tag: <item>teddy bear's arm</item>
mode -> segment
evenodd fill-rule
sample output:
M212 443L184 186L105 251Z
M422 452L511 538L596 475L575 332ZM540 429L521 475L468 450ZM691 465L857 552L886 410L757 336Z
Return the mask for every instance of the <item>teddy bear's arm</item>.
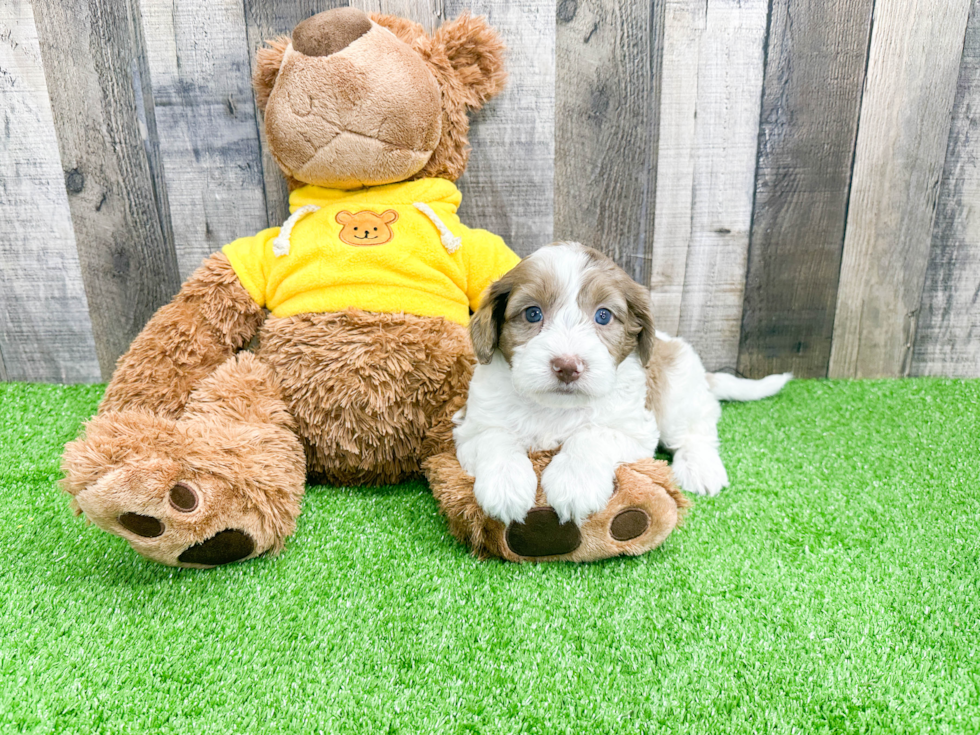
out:
M158 310L119 361L100 407L100 412L140 408L171 418L179 418L191 392L198 383L254 337L264 318L264 312L243 286L225 255L219 252L209 257L187 280L172 302Z

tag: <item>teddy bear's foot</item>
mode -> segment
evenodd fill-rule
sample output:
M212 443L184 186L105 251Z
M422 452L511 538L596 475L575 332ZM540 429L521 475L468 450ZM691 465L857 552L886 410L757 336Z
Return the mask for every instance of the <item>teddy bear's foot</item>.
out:
M590 561L622 555L636 555L659 546L676 526L688 502L674 485L669 468L665 462L649 459L616 468L615 490L606 507L589 517L580 527L573 522L562 523L539 486L536 505L522 523L504 524L485 515L472 492L473 479L464 473L452 454L442 454L427 460L425 467L433 492L449 522L451 532L481 557L495 556L514 561ZM539 477L555 452L531 453L533 465Z
M289 421L284 414L269 413L274 402L254 390L249 401L234 387L245 388L243 369L252 368L251 357L220 367L216 383L236 400L224 400L220 392L202 385L183 419L176 421L140 411L109 412L88 423L84 437L68 445L64 458L65 488L73 496L74 509L103 530L125 538L139 554L169 566L209 567L249 558L280 549L294 528L305 486L305 458L299 439L282 424Z

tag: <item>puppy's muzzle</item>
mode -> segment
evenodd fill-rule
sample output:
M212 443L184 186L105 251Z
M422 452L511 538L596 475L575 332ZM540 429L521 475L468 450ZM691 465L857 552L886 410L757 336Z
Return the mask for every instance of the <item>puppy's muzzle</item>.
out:
M565 384L569 384L578 380L584 369L584 365L580 359L568 356L560 356L552 359L551 365L556 378L561 382Z

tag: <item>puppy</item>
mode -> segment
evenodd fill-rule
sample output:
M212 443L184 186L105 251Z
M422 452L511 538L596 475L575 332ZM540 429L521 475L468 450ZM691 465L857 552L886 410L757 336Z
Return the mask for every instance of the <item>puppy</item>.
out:
M616 466L652 456L659 442L673 453L673 473L683 490L713 496L729 483L718 449L717 423L721 400L754 400L773 395L791 378L791 374L771 375L757 382L706 371L688 343L655 331L648 293L603 253L576 243L557 243L537 251L488 288L469 328L478 362L470 386L466 407L455 416L454 436L459 463L475 480L475 496L485 512L505 523L522 521L535 502L537 480L527 452L562 447L541 476L542 487L561 520L579 524L610 501Z

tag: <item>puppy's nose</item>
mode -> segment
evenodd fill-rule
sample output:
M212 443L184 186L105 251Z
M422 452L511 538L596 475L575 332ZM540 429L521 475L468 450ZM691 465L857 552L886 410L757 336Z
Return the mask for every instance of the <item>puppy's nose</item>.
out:
M574 382L580 377L583 366L581 362L576 358L568 356L561 356L553 359L551 363L552 369L555 373L558 380L566 384Z
M291 39L294 49L308 56L328 56L344 49L371 29L371 22L366 14L355 8L341 7L319 13L301 22L294 28Z

